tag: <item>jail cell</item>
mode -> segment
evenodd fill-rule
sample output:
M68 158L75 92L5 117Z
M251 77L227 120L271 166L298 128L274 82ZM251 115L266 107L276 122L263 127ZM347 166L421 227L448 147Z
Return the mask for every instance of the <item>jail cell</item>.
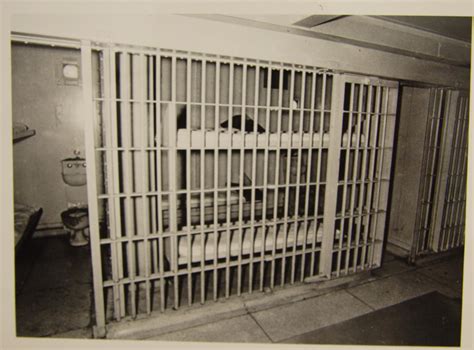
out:
M339 153L339 163L336 187L335 208L334 217L329 218L336 229L331 255L332 263L331 275L340 276L380 266L386 219L388 195L391 171L398 91L398 85L393 82L346 76L343 80L344 89L342 117L339 134L340 140L336 146Z
M379 266L385 221L396 107L397 85L392 82L333 73L312 67L187 53L159 49L129 48L97 44L91 52L83 49L90 66L94 117L92 121L94 166L98 219L98 244L91 243L99 262L99 271L95 271L96 291L98 317L106 322L191 305L300 282L329 278Z
M445 89L432 89L431 92L429 109L430 113L427 120L422 168L422 174L419 193L417 217L414 240L414 254L418 255L428 251L431 246L433 236L434 213L435 201L438 194L437 180L439 182L440 162L440 151L442 143L444 140L443 135L446 117L448 93Z
M448 120L446 122L445 142L442 146L441 166L439 188L439 196L437 199L437 210L432 242L432 250L436 252L440 251L444 251L462 246L464 242L465 224L465 212L467 169L467 148L468 130L469 100L467 94L456 91L450 91L450 108Z

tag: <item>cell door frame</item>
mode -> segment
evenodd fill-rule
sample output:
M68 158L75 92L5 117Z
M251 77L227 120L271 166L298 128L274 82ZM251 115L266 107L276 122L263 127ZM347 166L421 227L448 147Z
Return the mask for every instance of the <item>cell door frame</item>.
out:
M357 112L344 110L345 89L347 84L351 84L352 90L356 84L362 87L367 86L368 91L374 91L374 98L381 98L381 110L366 110L367 115L379 115L384 117L383 143L380 148L382 156L379 170L377 164L375 171L383 172L385 181L383 193L381 189L381 179L377 183L372 177L372 192L376 183L377 205L377 209L382 208L380 213L375 213L375 224L371 246L366 243L368 256L367 267L362 263L361 270L379 267L381 263L384 237L387 223L386 216L389 188L392 181L391 176L391 170L394 154L393 150L395 126L397 114L398 94L399 83L397 81L344 73L334 76L333 91L330 144L328 158L327 183L328 193L334 193L325 197L324 224L324 237L322 245L322 252L319 278L323 280L341 276L340 259L341 245L335 247L335 239L336 230L335 219L338 215L337 210L341 154L345 150L343 136L343 120L345 112L351 116L358 115L360 119L362 109ZM352 132L348 132L346 140L348 152L351 148L350 144L353 136ZM357 254L354 254L354 264L353 273L359 272L357 265ZM334 254L338 249L336 267L334 272ZM357 152L371 147L360 147L360 142L356 149ZM350 215L355 217L354 206L352 202ZM346 248L350 251L351 243L349 239ZM345 193L348 179L343 184ZM345 274L350 273L346 263ZM366 219L370 221L370 215L366 214ZM344 232L340 232L340 243ZM350 104L355 102L352 95ZM362 97L358 104L361 109ZM367 100L367 105L371 104L372 100ZM361 214L359 222L364 218ZM356 135L358 142L361 137ZM382 220L377 222L380 215ZM358 130L360 135L360 121ZM390 124L387 132L387 123ZM363 162L368 162L366 157ZM356 238L360 238L358 232ZM366 236L370 238L370 232ZM358 250L358 244L354 250Z
M447 109L443 123L443 134L440 143L440 166L438 170L438 178L436 183L435 194L433 199L435 207L432 220L433 224L428 243L428 247L434 252L438 252L443 250L440 246L441 240L443 240L442 233L443 217L448 194L448 183L450 175L452 158L456 150L454 148L455 139L459 132L463 132L457 124L461 119L459 115L465 111L466 106L459 105L461 98L467 98L467 106L469 106L469 95L462 91L446 89L447 97L448 95Z

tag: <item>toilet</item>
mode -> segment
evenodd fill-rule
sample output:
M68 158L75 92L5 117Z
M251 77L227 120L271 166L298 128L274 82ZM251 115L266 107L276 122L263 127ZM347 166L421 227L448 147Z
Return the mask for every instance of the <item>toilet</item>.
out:
M84 197L85 190L79 187L86 185L86 163L84 158L77 157L73 158L68 158L61 161L62 176L64 183L69 186L66 189L66 194L68 198L68 209L64 210L61 214L62 223L70 233L69 241L71 246L77 247L87 245L89 242L89 224L87 204L81 202L81 201L85 202Z

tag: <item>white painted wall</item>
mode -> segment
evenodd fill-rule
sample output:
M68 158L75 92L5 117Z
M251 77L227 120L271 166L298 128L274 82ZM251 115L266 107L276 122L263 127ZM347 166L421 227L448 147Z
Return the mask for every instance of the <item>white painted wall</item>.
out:
M12 30L18 32L62 37L158 47L269 60L301 64L391 78L454 86L467 87L469 83L469 69L452 66L370 49L359 48L355 46L281 32L178 15L140 14L74 14L65 10L60 14L50 14L45 8L38 14L14 14L12 18Z

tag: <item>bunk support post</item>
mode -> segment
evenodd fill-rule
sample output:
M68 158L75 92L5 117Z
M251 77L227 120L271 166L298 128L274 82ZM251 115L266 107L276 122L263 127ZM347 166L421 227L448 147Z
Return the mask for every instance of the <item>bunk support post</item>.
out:
M90 236L91 253L93 272L94 300L96 324L93 328L94 338L101 338L106 336L103 284L100 237L99 226L99 220L97 200L97 190L95 160L94 137L94 107L92 103L93 98L92 87L92 59L91 42L85 40L81 42L81 60L83 89L83 102L86 110L85 127L85 138L87 166L87 187Z
M326 194L324 200L324 221L321 254L319 269L319 276L325 278L331 278L333 249L335 229L335 223L337 199L337 193L339 172L340 156L341 134L343 115L344 89L345 81L340 74L334 74L333 77L331 109L330 126L329 134L330 140L328 155L328 166L326 178L327 179L326 188Z

